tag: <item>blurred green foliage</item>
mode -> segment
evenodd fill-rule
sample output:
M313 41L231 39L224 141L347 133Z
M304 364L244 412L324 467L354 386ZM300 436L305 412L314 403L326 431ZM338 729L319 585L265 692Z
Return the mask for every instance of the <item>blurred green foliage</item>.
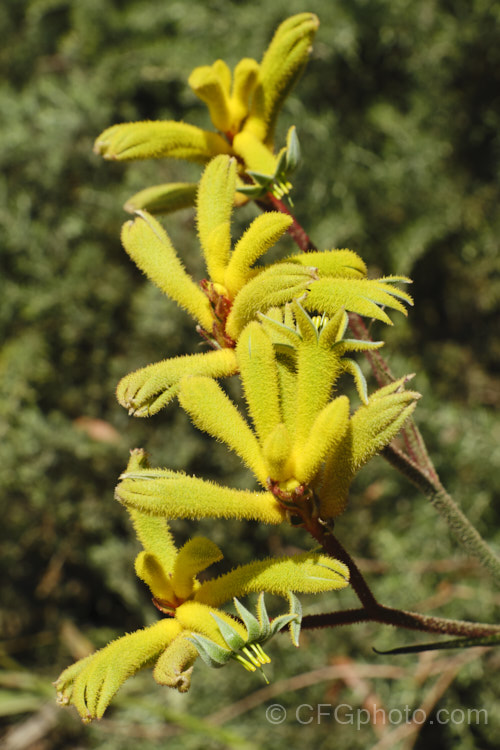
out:
M491 544L499 546L500 428L493 411L500 401L499 267L500 205L500 5L482 0L285 0L266 1L194 0L3 0L0 10L0 167L1 286L0 305L0 484L2 491L2 630L0 706L8 724L46 715L47 683L82 651L88 638L95 646L153 620L156 614L131 573L135 547L124 510L113 501L113 487L132 447L147 447L155 463L244 486L248 479L235 459L194 431L178 408L171 408L149 421L132 420L114 401L113 390L120 376L151 361L197 349L198 342L186 317L142 278L120 248L121 205L130 194L152 183L192 177L199 168L166 163L107 164L92 154L93 138L108 125L134 119L181 119L208 127L205 108L185 85L190 69L222 56L231 66L243 55L259 58L278 23L291 13L314 10L322 21L310 63L281 120L281 142L290 124L296 124L303 153L293 196L297 215L319 247L351 247L378 273L406 273L414 279L415 308L388 333L385 353L396 373L417 372L416 388L424 394L416 416L445 485ZM265 705L278 701L293 711L298 704L362 703L368 699L357 681L313 678L296 692L277 692L223 726L207 725L204 718L258 689L255 679L229 667L221 673L199 674L188 696L173 695L142 675L125 687L103 723L86 729L68 711L51 712L39 748L160 748L230 747L271 748L294 745L298 735L318 747L367 748L382 734L367 725L360 730L325 719L301 726L293 718L276 727L265 720ZM446 616L494 621L500 603L485 574L463 557L426 501L378 458L358 478L348 510L338 523L339 537L354 555L364 560L370 582L384 603ZM401 680L382 677L367 683L381 705L416 709L431 690L432 674L415 679L416 661L425 672L424 657L376 657L370 650L414 641L415 636L367 625L347 630L303 634L303 647L296 653L283 639L273 651L274 681L338 663L384 665L406 670ZM494 670L499 657L492 651L462 667L451 687L430 708L488 708L489 724L428 724L403 747L495 748L500 730ZM304 544L299 531L262 529L253 524L204 522L196 527L223 547L228 565ZM192 213L186 211L167 219L168 229L191 269L199 269ZM306 606L311 613L355 604L349 590ZM436 673L453 672L454 655L436 661ZM194 531L190 523L175 524L181 539ZM254 214L247 207L240 214L240 227Z

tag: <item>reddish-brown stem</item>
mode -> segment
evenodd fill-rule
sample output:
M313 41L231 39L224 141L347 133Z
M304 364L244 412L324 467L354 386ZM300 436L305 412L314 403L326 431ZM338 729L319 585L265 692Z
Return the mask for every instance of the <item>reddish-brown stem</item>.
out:
M265 201L258 201L259 204L264 211L275 210L288 215L292 218L293 222L288 231L289 234L300 249L305 252L317 250L317 248L307 234L302 226L301 226L282 201L277 198L268 192Z
M326 524L322 524L318 519L312 519L307 525L307 529L312 535L322 546L325 552L332 557L340 560L349 568L350 574L350 583L363 606L368 609L373 608L378 606L376 599L354 561L337 538L333 534L331 530Z
M374 622L417 631L446 635L463 636L474 638L479 638L500 633L500 627L494 625L432 617L411 612L378 605L374 609L360 608L328 613L303 616L301 628L306 629L311 629L340 626L365 622Z
M310 519L306 524L306 528L319 543L327 554L343 562L350 570L350 583L362 605L361 608L304 617L301 626L307 629L313 628L332 627L370 621L425 632L477 638L500 633L500 626L438 618L384 606L379 603L372 592L358 567L347 551L333 533L329 525L316 519Z

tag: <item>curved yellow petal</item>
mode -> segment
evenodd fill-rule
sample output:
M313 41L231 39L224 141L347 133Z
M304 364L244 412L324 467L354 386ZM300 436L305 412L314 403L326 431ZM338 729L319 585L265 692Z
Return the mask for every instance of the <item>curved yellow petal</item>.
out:
M254 321L245 328L239 339L236 350L236 355L248 409L260 442L264 441L267 436L282 420L281 413L278 374L274 348L271 340L260 325Z
M270 558L243 565L222 576L202 583L195 595L195 601L214 606L218 606L234 597L240 597L252 593L262 591L285 597L289 591L301 593L315 593L343 588L347 586L349 581L349 570L342 562L319 553L307 552L299 555L280 558Z
M176 637L158 659L153 671L153 677L158 684L174 688L183 693L189 691L194 662L198 656L198 652L194 645L187 639L189 632L183 632Z
M249 117L245 125L245 130L253 133L262 141L271 143L276 120L283 103L299 77L309 57L312 41L320 22L314 13L300 13L285 20L277 29L260 65L258 80Z
M197 220L198 232L208 271L213 282L224 283L224 272L229 259L231 243L230 221L234 202L236 187L236 160L222 155L213 159L207 166L200 181L197 202Z
M186 599L192 595L194 588L194 579L197 574L204 570L212 564L219 561L223 558L222 552L216 544L207 538L203 537L193 537L179 550L172 573L172 585L176 595L181 599Z
M86 660L74 681L71 702L75 705L81 717L86 721L101 717L117 691L126 680L157 657L181 631L181 625L174 620L163 619L149 627L124 636L112 642ZM60 679L65 678L63 673Z
M173 158L205 163L218 154L232 154L231 147L222 136L182 122L168 121L145 121L119 124L107 128L95 141L94 152L101 155L106 159L123 161L130 160L156 158Z
M235 351L231 349L222 349L198 354L182 355L149 365L125 376L118 384L116 393L119 403L129 410L130 414L139 417L149 416L156 413L176 397L181 378L187 375L205 375L216 378L234 375L238 368Z
M201 376L194 376L182 379L179 394L179 401L181 405L189 415L197 427L219 440L223 441L230 448L235 451L252 470L260 482L265 486L267 476L265 463L256 437L248 424L234 404L222 390L215 380Z
M192 90L201 100L205 102L209 110L211 120L216 129L224 133L229 131L231 127L231 116L229 99L228 76L230 83L231 75L229 69L224 61L219 60L211 66L201 66L194 69L188 78L188 82Z
M224 285L233 297L255 272L252 268L253 264L272 247L287 230L293 222L291 217L279 212L267 212L256 218L249 226L243 235L236 244L232 253L224 275ZM314 262L307 265L315 266Z
M159 288L193 316L203 328L211 329L213 319L208 299L199 287L187 273L174 248L167 234L159 222L146 212L139 212L135 220L127 222L123 225L121 239L126 251L138 266Z
M182 627L185 630L200 634L212 640L224 648L227 648L227 643L223 639L216 621L212 616L213 613L229 624L246 640L247 632L244 626L235 618L211 605L206 604L195 600L186 602L179 606L176 611L176 620Z
M155 598L171 602L175 602L176 598L172 583L168 575L168 570L165 570L155 555L149 552L143 551L137 555L135 562L135 570L136 574L149 588Z
M311 427L310 433L305 443L294 447L294 477L301 483L311 483L317 474L323 462L327 456L343 439L348 427L349 419L349 401L347 396L340 396L332 401L319 412Z

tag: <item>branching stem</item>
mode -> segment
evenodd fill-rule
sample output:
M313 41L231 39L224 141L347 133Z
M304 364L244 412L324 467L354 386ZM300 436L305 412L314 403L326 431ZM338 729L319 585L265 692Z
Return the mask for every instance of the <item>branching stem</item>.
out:
M410 419L402 430L406 453L392 445L385 448L382 452L383 457L395 468L421 490L447 524L455 538L468 554L478 560L494 577L500 584L500 558L492 551L443 486L426 448L423 438L414 421ZM268 193L265 201L258 201L263 211L276 210L291 216L293 220L289 232L299 248L305 252L317 249L306 232L282 201ZM378 350L367 350L365 354L373 371L375 378L381 387L395 380L387 363ZM372 340L363 319L357 313L349 313L350 328L359 340ZM359 594L368 595L362 583ZM356 581L351 581L354 587Z
M342 561L350 569L350 582L362 606L358 608L318 615L310 615L303 618L302 627L308 629L338 626L370 621L423 632L478 638L500 633L500 626L435 617L384 606L378 602L353 559L334 535L330 526L316 519L307 524L307 529L322 546L326 553Z

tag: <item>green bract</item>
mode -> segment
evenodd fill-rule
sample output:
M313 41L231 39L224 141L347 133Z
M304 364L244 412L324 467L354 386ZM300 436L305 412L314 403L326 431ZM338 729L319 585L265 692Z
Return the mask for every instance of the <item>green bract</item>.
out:
M298 646L302 609L299 601L290 591L289 595L290 605L290 613L274 618L271 624L266 608L263 593L260 593L257 608L257 618L234 597L234 605L246 628L247 634L246 639L242 637L239 631L216 614L212 615L218 626L220 634L225 642L226 646L222 647L214 641L200 635L194 634L189 639L195 646L203 661L209 666L218 668L227 663L230 659L234 659L243 665L247 670L253 672L271 661L260 645L271 638L285 626L290 624L293 643Z

